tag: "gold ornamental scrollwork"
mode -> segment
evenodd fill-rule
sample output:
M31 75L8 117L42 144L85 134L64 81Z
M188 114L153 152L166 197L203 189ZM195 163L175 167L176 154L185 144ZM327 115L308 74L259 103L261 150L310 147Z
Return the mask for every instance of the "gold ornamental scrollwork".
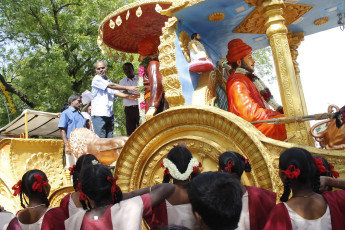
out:
M263 0L245 0L245 2L250 4L254 6L261 6L263 2Z
M73 193L74 191L74 190L73 186L64 186L66 187L61 187L50 194L49 198L50 206L52 207L56 207L60 206L60 203L63 198L69 193Z
M263 17L264 12L262 7L258 7L245 19L243 21L233 32L236 33L246 33L261 34L265 34L266 30L265 25L264 27L266 20L264 16ZM285 20L285 25L288 26L292 23L294 22L302 16L307 12L313 8L313 6L303 5L299 5L295 4L285 3L285 7L283 10L283 16Z
M185 104L185 100L182 94L182 87L178 75L178 71L176 67L176 58L175 53L176 47L175 45L176 35L175 31L177 27L177 18L173 17L168 20L163 28L163 34L160 38L159 53L160 68L159 69L161 74L163 78L162 81L165 92L165 97L169 104L169 107L173 107L180 106Z
M186 142L194 157L203 163L202 171L217 171L218 155L225 151L230 150L238 152L248 158L252 165L253 171L244 177L245 184L263 187L269 189L273 189L271 178L272 164L270 154L262 144L260 139L267 139L264 135L253 126L236 115L220 109L207 106L183 106L170 109L155 116L142 125L130 136L123 149L117 162L115 174L120 175L118 184L123 191L129 191L158 183L161 183L163 172L159 164L169 151L177 142L181 141Z
M181 31L179 35L179 39L181 48L184 55L187 61L190 62L190 52L188 46L188 45L191 40L190 36L189 35L186 31Z
M316 26L322 25L328 22L329 20L329 18L327 17L323 17L321 18L320 18L314 21L314 25L318 25Z

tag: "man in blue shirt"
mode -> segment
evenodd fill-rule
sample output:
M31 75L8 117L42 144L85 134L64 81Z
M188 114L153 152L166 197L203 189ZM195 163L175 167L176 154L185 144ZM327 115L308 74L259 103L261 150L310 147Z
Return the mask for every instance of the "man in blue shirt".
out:
M79 111L80 107L82 104L81 96L78 94L74 94L69 97L68 102L70 106L65 110L61 113L59 122L58 126L60 130L61 137L64 142L65 148L65 154L66 154L70 155L71 153L70 149L67 146L68 139L72 131L77 128L86 127L86 120Z

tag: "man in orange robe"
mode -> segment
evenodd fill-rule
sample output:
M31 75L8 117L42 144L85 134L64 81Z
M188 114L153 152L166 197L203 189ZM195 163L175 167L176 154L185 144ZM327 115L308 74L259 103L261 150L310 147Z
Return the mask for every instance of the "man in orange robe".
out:
M228 110L233 113L241 117L249 122L274 118L283 117L283 109L274 100L268 88L264 85L262 81L253 74L255 61L252 57L252 48L245 43L240 39L234 39L228 43L228 50L227 59L232 68L231 73L227 82L227 89L226 87L228 102ZM268 125L267 122L253 125L256 127L264 134L268 137L278 140L286 140L286 134L285 125L280 124L274 125ZM269 105L274 106L277 111L270 109Z

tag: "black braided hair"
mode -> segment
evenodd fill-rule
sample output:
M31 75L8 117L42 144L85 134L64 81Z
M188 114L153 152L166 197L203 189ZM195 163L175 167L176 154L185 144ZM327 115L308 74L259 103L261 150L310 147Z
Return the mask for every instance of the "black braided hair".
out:
M225 169L228 165L228 164L230 161L235 164L234 165L231 169L231 173L232 173L236 174L240 179L244 171L249 172L251 172L251 166L248 159L246 163L246 159L240 154L236 152L232 151L228 151L226 152L225 152L219 156L219 169L222 171L226 171Z
M79 177L80 177L80 173L83 167L92 163L93 160L99 161L98 160L94 155L90 154L86 154L79 157L76 163L75 170L74 168L73 175L73 186L75 190L80 182Z
M113 178L112 174L108 167L100 164L91 164L82 168L80 175L82 192L84 192L87 196L89 198L94 201L95 205L99 207L100 206L110 204L110 203L115 204L120 202L123 198L121 189L116 185L116 190L114 194L111 193L111 189L112 185L107 179L107 177Z
M45 204L48 208L50 204L48 200L48 195L46 189L42 188L42 192L37 191L33 191L32 186L36 180L37 179L33 176L37 174L38 174L42 176L44 181L48 181L47 177L43 171L35 169L33 170L28 171L23 175L22 180L22 182L21 186L22 190L21 190L20 195L21 207L26 208L23 201L24 200L27 206L28 204L28 203L24 196L24 193L29 199L29 200L34 196L40 196L43 204Z
M176 146L170 150L167 156L167 160L168 159L173 163L175 164L179 172L182 174L187 170L188 166L189 163L192 158L192 155L190 151L185 147L180 146ZM169 183L172 177L170 174L166 174L166 173L165 174L163 177L163 183ZM191 179L195 177L196 175L196 173L192 173L191 175ZM166 169L165 169L165 172L168 170Z
M286 178L283 183L284 183L284 192L280 199L280 200L284 202L288 200L291 190L291 184L294 183L299 187L307 188L315 192L315 186L318 179L318 184L320 179L317 176L317 170L312 156L309 151L301 148L294 148L296 147L285 150L280 156L279 161L279 170L287 170L290 165L294 165L298 169L300 170L300 174L296 180L296 178L290 179Z
M288 201L291 191L291 179L287 178L285 178L284 183L284 191L281 197L280 196L280 201L284 202Z

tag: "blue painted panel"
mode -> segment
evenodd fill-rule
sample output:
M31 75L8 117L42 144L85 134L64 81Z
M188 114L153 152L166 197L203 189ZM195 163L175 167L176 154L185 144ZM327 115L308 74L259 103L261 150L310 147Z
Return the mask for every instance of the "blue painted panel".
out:
M232 33L233 30L238 27L241 23L255 8L254 6L250 6L242 0L206 0L193 6L184 9L175 13L175 15L179 20L182 28L189 28L190 33L197 32L202 36L203 43L207 45L207 50L212 50L209 55L213 60L218 59L221 57L225 58L227 51L227 45L229 41L236 38L240 38L255 50L270 45L266 35ZM313 6L313 8L303 16L303 20L295 24L291 24L287 29L295 33L304 32L305 36L322 31L333 28L338 26L337 22L338 20L337 14L341 12L345 13L343 0L287 0L284 2ZM225 13L225 18L219 22L213 22L209 21L208 16L216 12ZM322 17L329 17L329 22L319 26L313 25L314 21Z

